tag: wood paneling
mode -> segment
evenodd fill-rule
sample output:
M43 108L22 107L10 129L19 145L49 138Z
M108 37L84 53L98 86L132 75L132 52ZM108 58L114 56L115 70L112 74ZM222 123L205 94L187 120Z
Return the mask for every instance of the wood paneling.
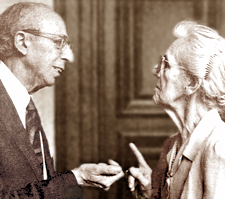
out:
M94 1L90 0L80 1L65 1L57 0L55 3L55 9L63 18L67 24L68 34L72 43L75 56L75 61L66 65L66 69L65 72L60 79L58 79L56 86L56 132L57 154L57 171L67 171L79 166L83 163L97 163L99 160L99 125L101 117L99 117L101 106L101 88L99 76L100 74L102 78L102 72L99 66L103 55L99 54L104 51L101 50L102 43L101 30L103 27L101 13L102 1ZM97 189L86 188L84 191L87 198L98 198L100 193Z
M152 97L156 81L152 74L153 65L157 64L159 56L163 53L174 40L172 33L173 27L180 21L187 19L194 19L194 12L195 6L194 1L151 1L147 0L141 1L127 1L117 1L117 14L118 12L116 28L117 27L117 61L116 67L117 105L118 115L139 115L162 114L166 113L156 106L152 100Z

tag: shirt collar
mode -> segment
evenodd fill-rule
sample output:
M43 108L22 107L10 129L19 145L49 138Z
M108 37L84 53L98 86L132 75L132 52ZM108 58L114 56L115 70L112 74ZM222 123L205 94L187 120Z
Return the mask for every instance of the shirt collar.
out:
M192 161L194 160L196 155L200 149L201 149L202 145L206 139L211 133L219 121L221 121L221 119L217 110L216 109L212 109L206 113L199 123L190 136L190 138L183 144L186 145L186 146L183 152L183 155Z
M30 100L30 96L31 97L28 93L26 89L22 84L13 74L5 64L1 61L0 62L0 78L11 99L12 100L15 107L24 126L25 126L25 120L26 108Z

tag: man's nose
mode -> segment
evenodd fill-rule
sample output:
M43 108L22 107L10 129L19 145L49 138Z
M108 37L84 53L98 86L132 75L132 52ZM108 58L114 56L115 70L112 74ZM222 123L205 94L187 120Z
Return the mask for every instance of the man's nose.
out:
M69 45L66 45L62 51L61 55L61 59L65 60L69 62L74 62L74 54L72 50Z

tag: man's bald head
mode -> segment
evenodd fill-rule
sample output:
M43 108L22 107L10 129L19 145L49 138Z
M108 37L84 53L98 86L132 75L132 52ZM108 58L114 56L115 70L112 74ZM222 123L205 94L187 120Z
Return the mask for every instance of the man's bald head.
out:
M14 35L15 35L17 31L28 29L32 29L39 30L43 27L52 25L51 24L51 23L55 24L56 21L63 23L63 21L59 15L55 12L54 12L52 8L46 5L41 3L25 2L21 2L11 6L3 12L0 16L0 59L2 60L10 56L15 52L14 43Z

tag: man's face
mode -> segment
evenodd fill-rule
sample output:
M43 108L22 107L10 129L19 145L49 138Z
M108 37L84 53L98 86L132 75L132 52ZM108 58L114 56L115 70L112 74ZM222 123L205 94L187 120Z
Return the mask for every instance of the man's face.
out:
M29 65L28 66L32 71L32 75L34 79L36 87L40 87L40 88L53 85L55 82L55 78L60 75L60 73L64 70L65 66L64 66L66 61L72 61L73 57L72 51L68 45L66 45L61 49L62 36L67 36L66 28L64 22L58 17L53 18L44 20L38 34L32 34L32 37L36 38L32 39L28 54L27 56ZM29 29L28 32L29 34Z

